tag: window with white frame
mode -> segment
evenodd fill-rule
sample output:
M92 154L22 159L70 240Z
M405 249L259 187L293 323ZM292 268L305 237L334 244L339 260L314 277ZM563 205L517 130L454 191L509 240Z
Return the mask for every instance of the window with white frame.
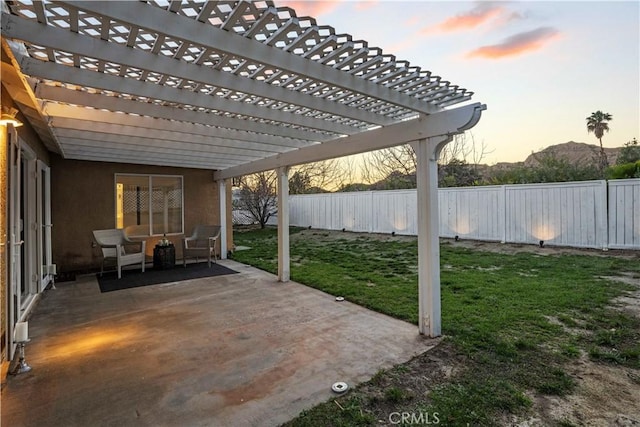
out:
M183 176L116 174L115 181L116 203L116 228L127 228L127 234L134 236L142 236L172 234L183 234Z

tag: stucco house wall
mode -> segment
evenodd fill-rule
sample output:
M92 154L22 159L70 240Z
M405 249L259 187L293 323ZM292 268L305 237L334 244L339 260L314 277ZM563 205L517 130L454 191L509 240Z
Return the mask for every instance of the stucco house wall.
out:
M59 156L51 155L51 192L53 261L57 266L59 273L72 272L84 272L99 269L102 259L101 251L93 239L92 230L116 228L115 209L115 174L142 174L175 175L183 177L184 219L184 232L189 235L196 224L219 224L219 193L210 170L189 169L121 163L97 162L63 159ZM182 258L181 241L182 235L172 235L167 237L175 243L177 259ZM151 261L154 245L162 236L147 237L147 256Z

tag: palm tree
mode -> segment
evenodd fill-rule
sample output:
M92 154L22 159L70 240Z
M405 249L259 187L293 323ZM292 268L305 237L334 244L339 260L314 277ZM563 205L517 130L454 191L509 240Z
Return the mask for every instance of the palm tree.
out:
M602 140L603 134L609 131L608 121L612 121L612 115L599 110L586 117L588 133L593 132L600 144L600 170L604 175L604 171L608 165L607 157L603 147Z

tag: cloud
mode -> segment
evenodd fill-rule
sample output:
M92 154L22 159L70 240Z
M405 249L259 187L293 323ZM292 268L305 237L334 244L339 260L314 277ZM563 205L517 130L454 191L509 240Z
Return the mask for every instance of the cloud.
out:
M419 25L423 18L419 15L415 14L410 16L405 20L406 27L413 27Z
M561 33L553 27L541 27L534 30L517 34L509 37L499 44L483 46L468 53L465 57L470 58L480 57L491 59L496 59L523 54L527 52L537 50L543 47L544 44L557 37Z
M355 2L355 9L359 11L364 11L375 7L378 6L379 1L377 0L368 0L364 1L359 1Z
M295 10L298 17L308 16L314 18L331 12L342 4L340 1L303 1L286 1L277 3L280 5L289 7Z
M503 6L492 2L483 2L477 4L474 8L466 12L461 13L447 19L440 23L422 30L423 34L450 32L475 28L488 21L503 14L505 10Z

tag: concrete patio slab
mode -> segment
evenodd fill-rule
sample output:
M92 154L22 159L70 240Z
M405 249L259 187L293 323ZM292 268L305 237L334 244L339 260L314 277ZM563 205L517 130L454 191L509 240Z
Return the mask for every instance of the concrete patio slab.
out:
M334 395L330 388L334 382L345 381L351 386L369 379L379 370L405 361L433 347L439 341L419 336L417 327L347 302L337 302L333 296L293 282L279 283L274 275L226 259L220 263L241 274L191 280L101 294L94 276L84 276L45 292L29 322L31 340L26 349L27 361L34 368L31 372L8 378L2 391L1 412L2 426L277 426Z

